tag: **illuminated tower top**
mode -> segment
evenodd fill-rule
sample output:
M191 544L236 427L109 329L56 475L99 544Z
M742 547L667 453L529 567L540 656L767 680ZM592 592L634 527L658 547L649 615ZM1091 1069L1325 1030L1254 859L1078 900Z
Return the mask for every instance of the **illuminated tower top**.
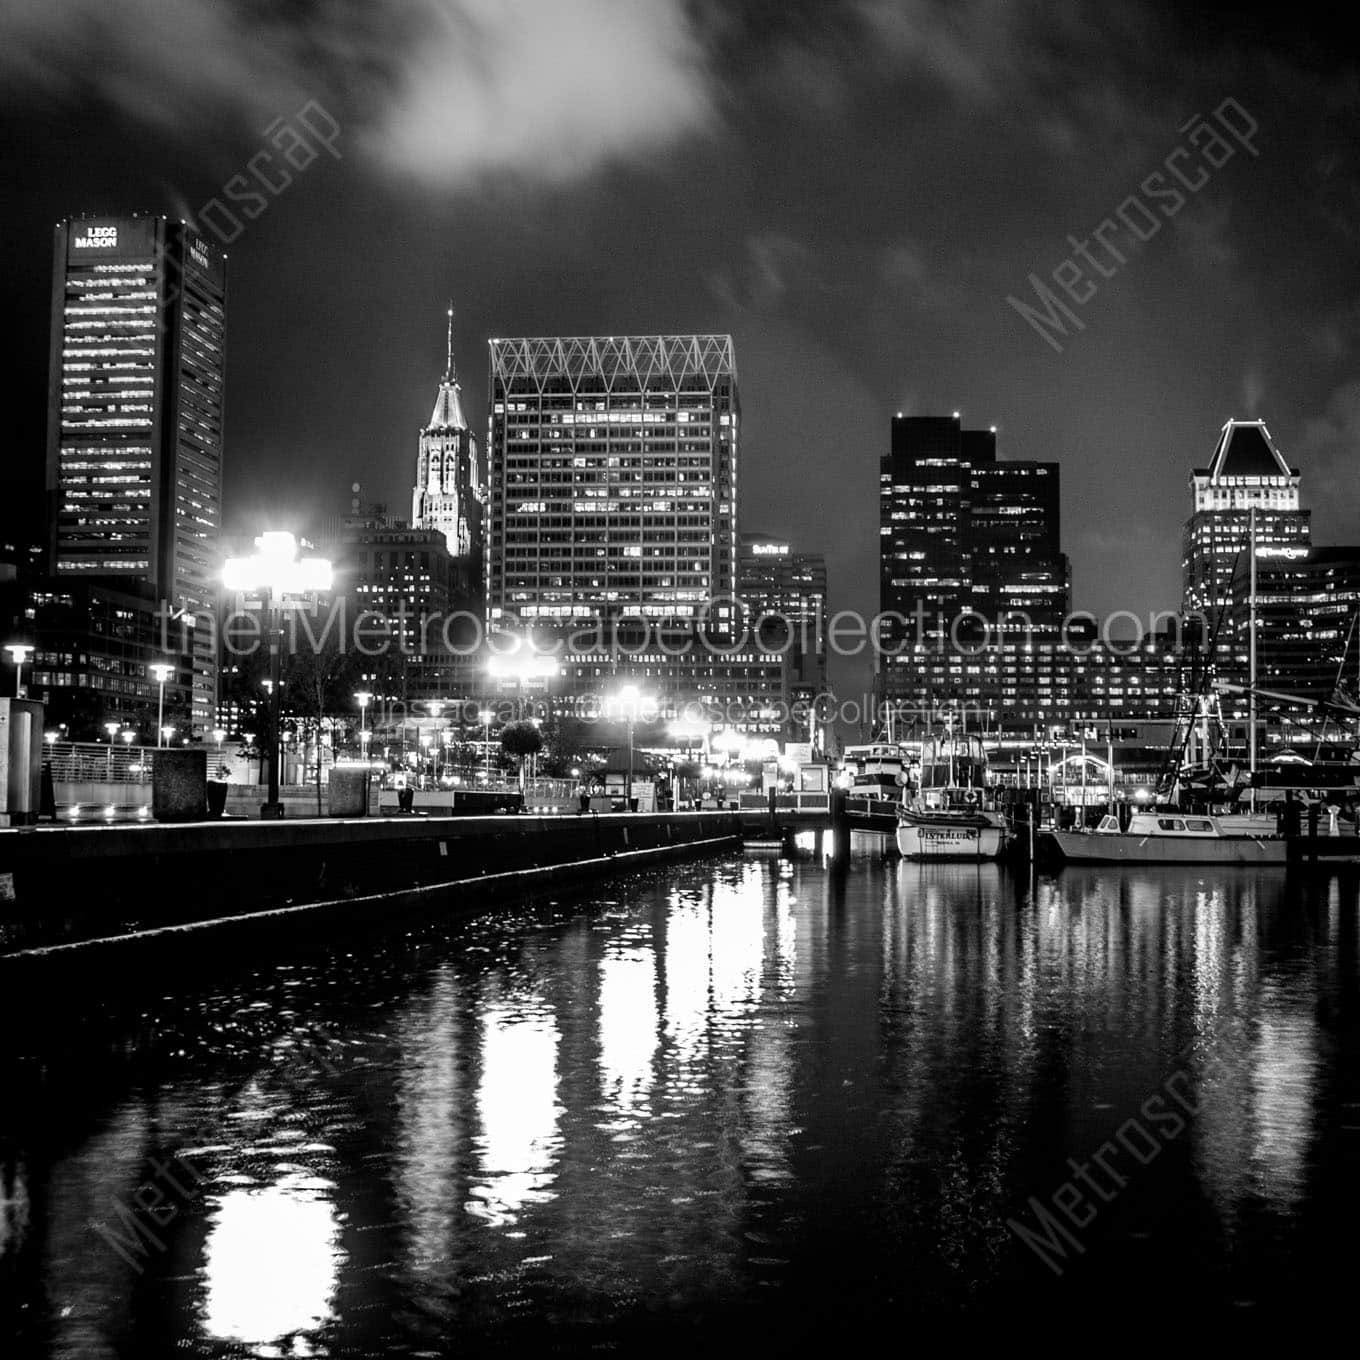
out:
M414 528L443 532L450 554L471 559L472 574L479 583L482 551L482 506L486 494L478 460L477 443L464 416L453 351L453 304L448 305L446 363L429 423L420 433L416 482L413 492L411 521Z

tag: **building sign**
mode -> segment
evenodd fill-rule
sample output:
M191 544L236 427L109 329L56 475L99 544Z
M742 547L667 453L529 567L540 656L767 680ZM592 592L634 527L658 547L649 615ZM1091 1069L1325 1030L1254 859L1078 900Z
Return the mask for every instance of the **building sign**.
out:
M201 240L195 238L190 242L189 251L192 260L201 268L206 271L211 270L211 263L206 246Z
M752 545L752 554L760 556L787 556L790 545L781 543L756 543Z
M92 225L82 225L72 240L72 247L77 250L98 249L117 249L119 242L117 225L96 226Z

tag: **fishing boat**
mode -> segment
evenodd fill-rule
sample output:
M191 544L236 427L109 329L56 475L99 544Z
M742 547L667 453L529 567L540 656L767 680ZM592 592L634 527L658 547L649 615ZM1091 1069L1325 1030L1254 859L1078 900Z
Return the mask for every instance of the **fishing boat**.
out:
M994 805L994 792L988 781L986 755L980 736L949 733L923 742L919 785L905 797L898 813L896 840L899 853L908 860L986 860L999 858L1005 843L1005 826Z

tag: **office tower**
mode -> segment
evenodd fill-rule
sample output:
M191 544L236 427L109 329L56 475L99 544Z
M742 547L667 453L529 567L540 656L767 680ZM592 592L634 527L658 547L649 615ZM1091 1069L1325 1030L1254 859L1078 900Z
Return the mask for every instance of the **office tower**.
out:
M747 628L758 629L769 643L788 649L793 669L791 684L812 688L814 696L826 687L827 669L825 634L827 599L827 567L823 555L795 552L788 541L768 535L745 533L740 535L738 592Z
M350 619L368 616L367 632L391 639L380 656L364 660L359 678L379 699L408 702L465 696L477 688L484 659L470 652L479 636L484 604L470 555L452 555L443 532L392 521L382 505L360 505L357 494L351 510L324 549L335 565L337 594L346 597Z
M1066 701L1059 653L1061 625L1069 610L1069 570L1059 542L1059 471L1057 463L997 461L995 431L964 430L956 414L950 417L896 417L891 424L891 448L880 467L880 626L879 685L881 696L926 719L938 707L966 702L1007 718L1033 722L1054 712Z
M449 309L446 365L430 420L420 434L416 482L412 499L411 528L442 533L449 553L465 560L479 596L483 587L485 479L480 467L476 440L465 418L453 354L452 330L453 308Z
M1258 706L1269 728L1280 714L1307 715L1317 725L1314 712L1318 703L1331 700L1339 687L1352 703L1360 689L1360 546L1313 546L1301 551L1291 546L1289 551L1258 558L1256 578L1257 684L1270 694ZM1220 649L1220 673L1242 684L1248 680L1246 664L1251 612L1250 575L1246 565L1241 563L1231 582L1232 594ZM1234 696L1224 706L1228 711L1245 712L1245 700Z
M209 620L214 610L222 486L226 256L187 225L156 216L71 218L57 225L55 237L47 462L51 570L58 581L94 580L150 595L179 616L172 630L182 639L187 619ZM190 723L200 737L212 725L217 663L209 625L193 630Z
M1311 543L1310 512L1300 508L1300 474L1289 467L1262 420L1225 422L1209 466L1192 471L1193 513L1185 524L1183 540L1183 613L1202 613L1211 630L1217 627L1219 615L1232 605L1234 576L1247 565L1251 511L1256 511L1257 562L1305 557Z
M711 601L728 600L735 589L739 439L738 385L731 337L715 335L498 339L490 342L488 610L492 630L528 623L628 616L654 622L694 622L706 617ZM730 620L732 606L723 602L710 611Z

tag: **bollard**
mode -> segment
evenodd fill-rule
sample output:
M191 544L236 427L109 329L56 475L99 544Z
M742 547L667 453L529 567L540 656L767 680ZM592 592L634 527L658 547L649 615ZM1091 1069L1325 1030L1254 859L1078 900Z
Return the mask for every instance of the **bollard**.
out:
M201 748L162 748L156 750L153 760L152 807L154 819L165 822L203 820L207 815L207 751Z
M338 765L331 770L328 788L328 812L331 817L353 818L366 816L368 812L369 784L369 771L367 766L352 766Z

